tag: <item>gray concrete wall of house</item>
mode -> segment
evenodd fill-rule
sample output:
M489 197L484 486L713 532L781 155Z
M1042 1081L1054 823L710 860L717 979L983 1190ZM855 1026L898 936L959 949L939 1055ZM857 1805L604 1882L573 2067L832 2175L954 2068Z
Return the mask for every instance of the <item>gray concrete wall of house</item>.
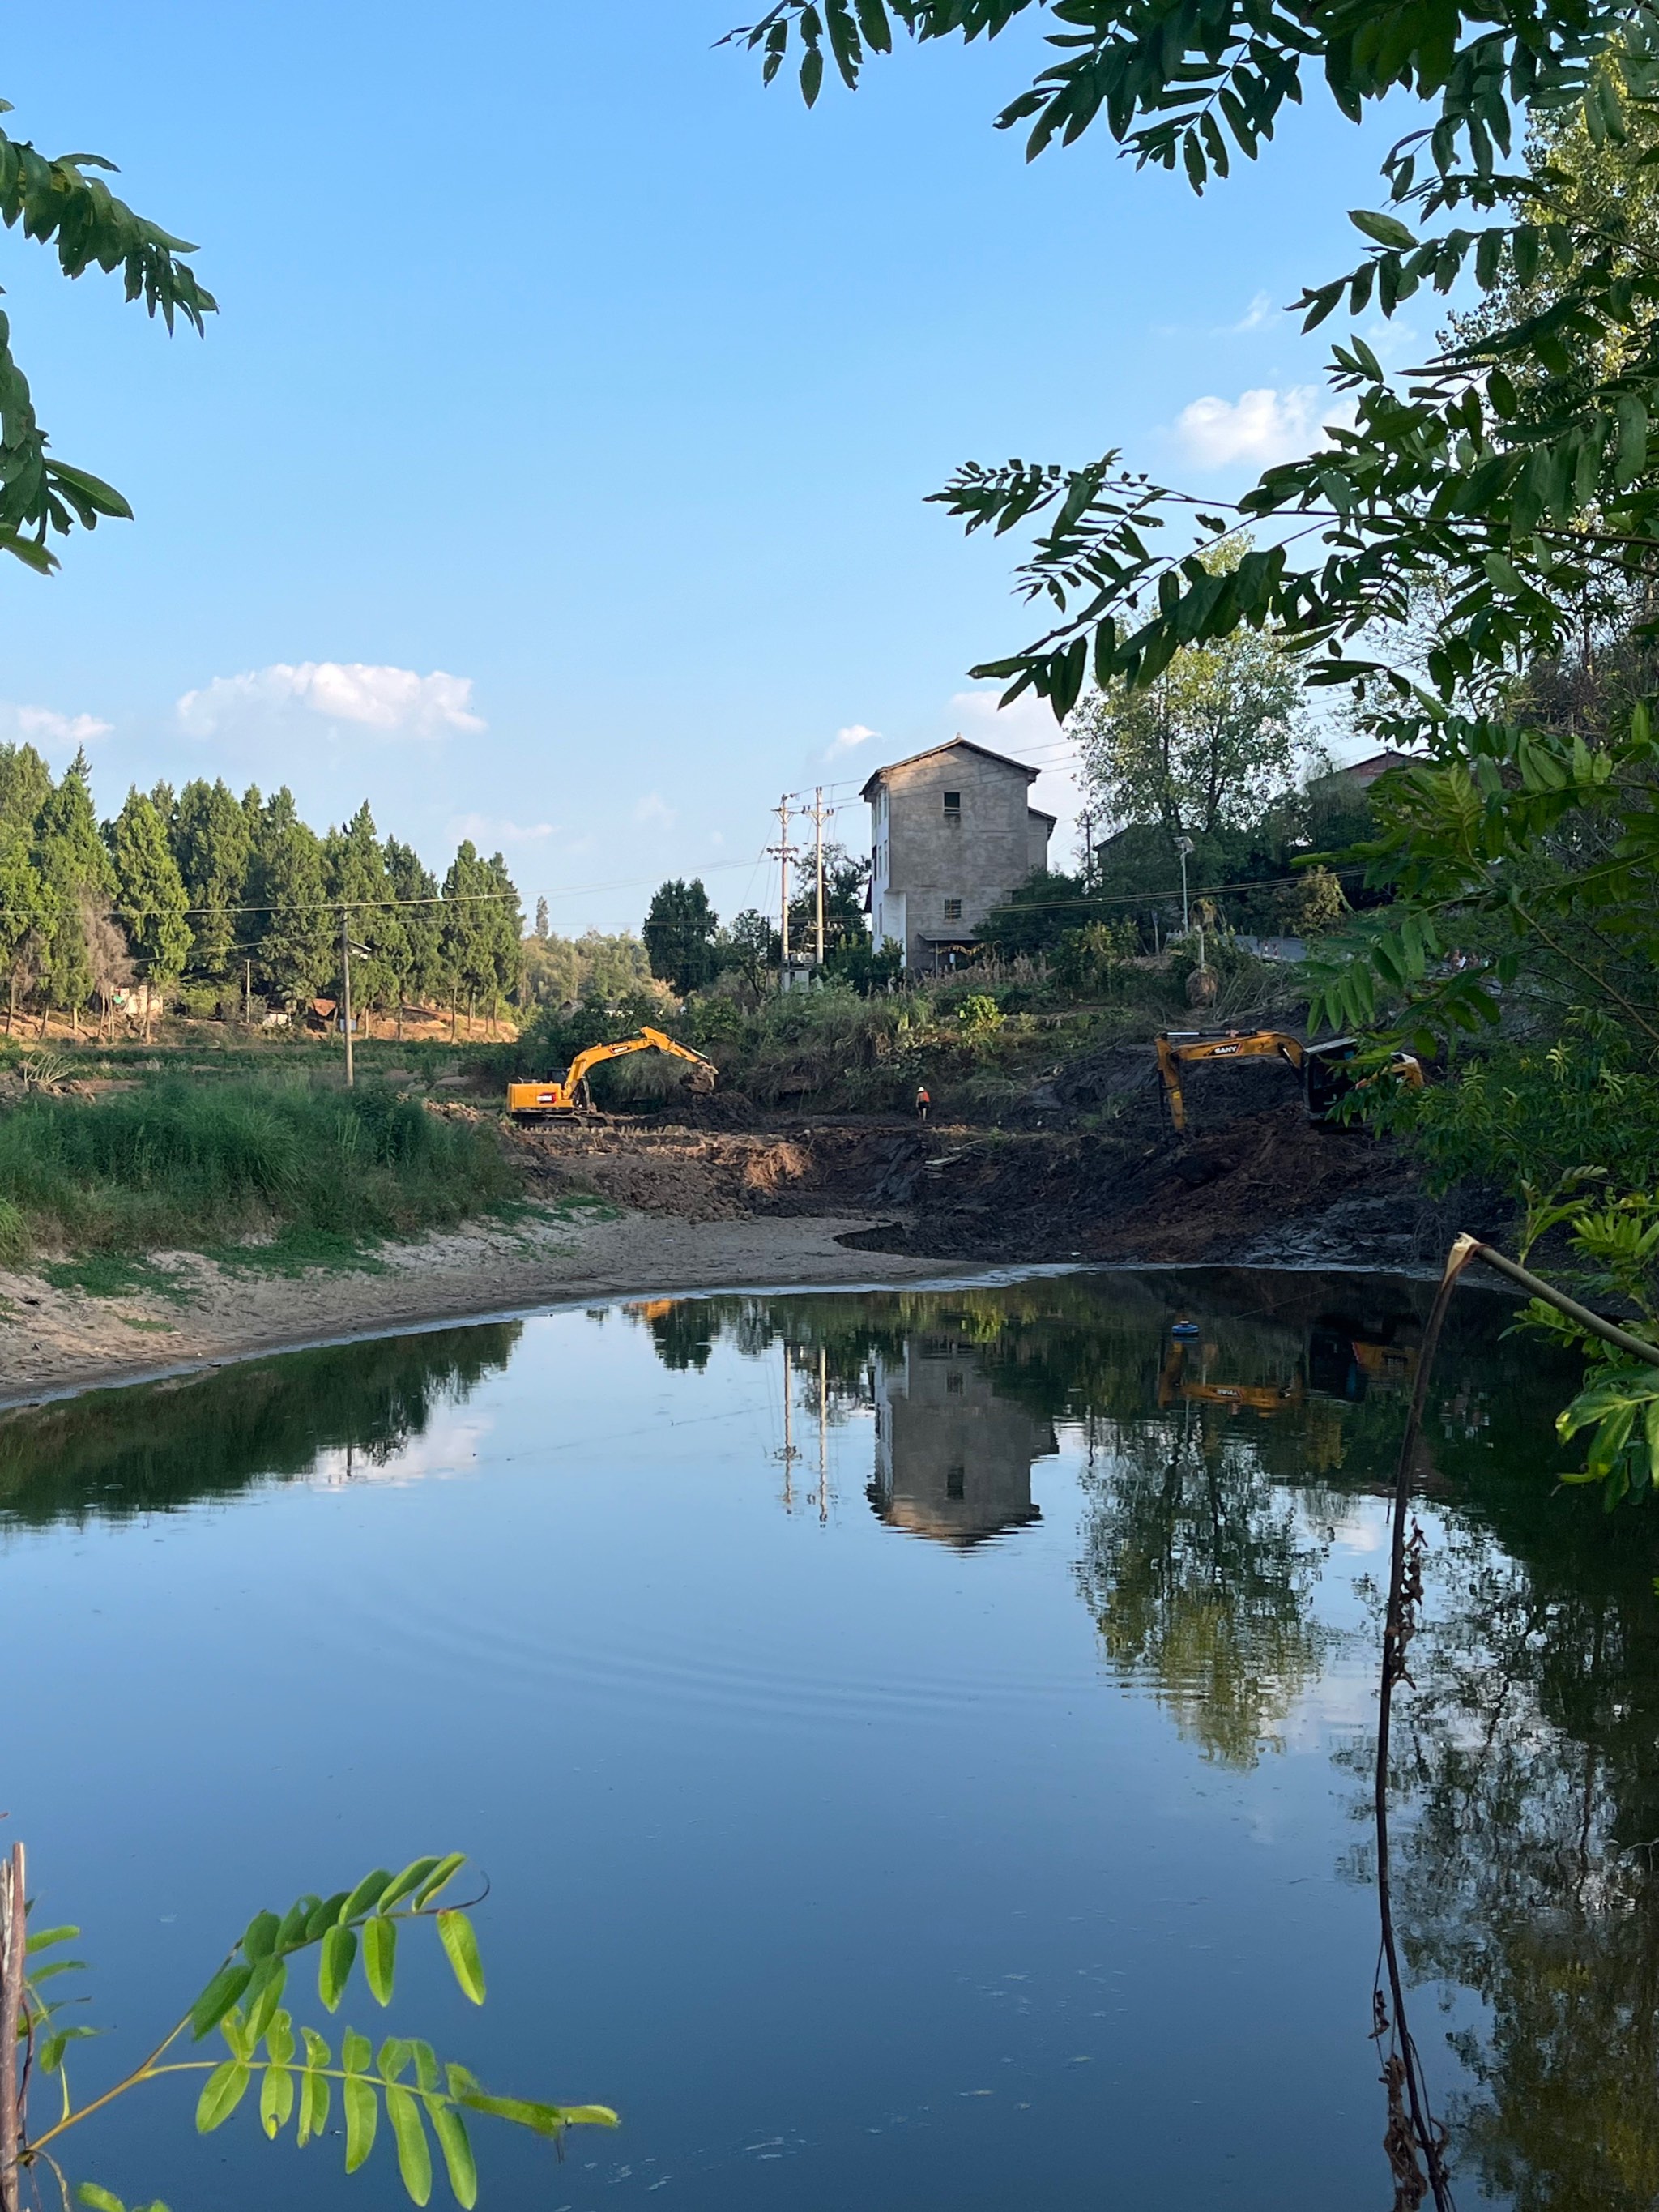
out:
M1029 781L1023 769L968 750L947 750L884 770L872 804L872 847L875 860L872 917L878 939L902 937L907 967L927 968L934 962L933 939L950 935L966 937L1046 857L1048 823L1028 807Z

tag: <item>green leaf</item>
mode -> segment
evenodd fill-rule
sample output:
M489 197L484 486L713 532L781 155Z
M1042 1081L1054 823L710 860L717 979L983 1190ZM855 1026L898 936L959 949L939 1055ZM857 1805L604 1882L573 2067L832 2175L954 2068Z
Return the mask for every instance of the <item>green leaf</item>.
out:
M444 1888L466 1863L466 1854L458 1852L448 1855L438 1861L433 1870L419 1886L413 1900L416 1907L422 1907Z
M198 1998L190 2014L190 2025L194 2039L200 2041L217 2026L237 2003L252 1979L252 1969L246 1965L237 1964L223 1967Z
M326 1929L337 1923L349 1893L342 1891L315 1907L308 1917L306 1925L306 1936L307 1942L316 1941Z
M274 2018L285 1987L286 1970L280 1958L268 1957L256 1970L249 1990L246 2008L247 2031L252 2040L257 2042Z
M281 1924L277 1916L271 1911L263 1911L251 1922L242 1939L241 1947L245 1958L256 1965L272 1955Z
M462 1992L475 2004L481 2005L485 2002L485 1983L475 1933L465 1913L451 1908L437 1914L437 1926L440 1937Z
M247 2063L238 2059L222 2063L210 2075L198 2100L196 2116L198 2133L212 2132L231 2117L251 2083L251 2070Z
M475 2160L462 2116L454 2106L434 2096L426 2100L427 2112L444 2158L451 2192L465 2212L471 2212L477 2199L477 2178Z
M1408 228L1396 218L1385 214L1356 210L1349 210L1350 222L1366 236L1383 246L1401 251L1407 251L1418 245L1417 238Z
M383 1914L390 1911L391 1907L418 1888L439 1866L441 1862L437 1856L427 1856L413 1862L395 1877L378 1900L377 1910Z
M288 2067L273 2065L266 2069L261 2086L259 2106L261 2124L269 2139L274 2139L286 2124L293 2111L295 2094L294 2075Z
M26 1954L30 1958L47 1948L66 1941L77 1940L82 1931L78 1926L63 1925L37 1931L31 1929L27 1936ZM96 2185L83 2185L89 2187Z
M307 2050L306 2069L301 2075L297 2142L300 2148L325 2131L331 2105L331 2084L319 2069L327 2068L332 2061L329 2046L319 2035L307 2027L302 2031Z
M387 2112L395 2136L399 2171L407 2194L416 2205L424 2206L430 2198L432 2177L430 2153L416 2095L405 2087L388 2085L386 2091Z
M570 2125L595 2125L611 2129L617 2128L620 2124L619 2116L612 2108L595 2104L586 2104L562 2108L564 2121Z
M373 1996L382 2007L390 2004L393 1993L397 1933L396 1923L378 1915L368 1918L362 1928L364 1971Z
M351 1921L374 1906L393 1879L390 1870L380 1869L365 1876L346 1899L340 1917L343 1921Z
M379 2106L374 2088L366 2077L354 2073L343 2085L343 2106L346 2125L346 2170L349 2174L358 2170L371 2154L378 2126Z
M77 2188L76 2194L80 2202L91 2209L91 2212L127 2212L122 2201L100 2185L82 2182Z
M357 1938L356 1931L341 1923L329 1929L323 1939L319 1964L319 1994L320 2001L331 2014L337 2008L357 1953Z

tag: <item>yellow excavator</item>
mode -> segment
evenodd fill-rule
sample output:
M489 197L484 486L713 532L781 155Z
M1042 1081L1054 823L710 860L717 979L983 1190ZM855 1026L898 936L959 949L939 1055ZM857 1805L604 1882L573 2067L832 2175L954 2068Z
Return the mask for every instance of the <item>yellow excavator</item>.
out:
M685 1083L692 1091L707 1094L714 1090L717 1078L716 1066L704 1055L651 1027L643 1027L636 1035L615 1042L590 1046L576 1054L562 1079L544 1083L513 1083L507 1086L507 1103L508 1115L522 1123L593 1112L586 1079L595 1066L613 1059L653 1049L691 1063Z
M1377 1080L1376 1074L1356 1079L1349 1066L1361 1049L1357 1040L1348 1036L1309 1045L1289 1032L1264 1029L1255 1030L1171 1030L1160 1033L1154 1041L1164 1097L1175 1133L1187 1134L1188 1122L1181 1072L1183 1066L1211 1060L1276 1058L1287 1063L1302 1079L1304 1101L1311 1120L1326 1121L1332 1105L1348 1091ZM1425 1080L1420 1061L1411 1053L1395 1050L1391 1055L1387 1073L1411 1087L1421 1087Z

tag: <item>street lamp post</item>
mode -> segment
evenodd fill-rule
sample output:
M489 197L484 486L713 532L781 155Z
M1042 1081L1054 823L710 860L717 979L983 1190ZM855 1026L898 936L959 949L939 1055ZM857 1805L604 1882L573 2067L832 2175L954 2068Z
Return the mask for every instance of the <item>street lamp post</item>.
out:
M1182 889L1183 935L1190 930L1188 888L1188 858L1194 849L1194 841L1184 834L1178 841L1177 848L1181 860Z

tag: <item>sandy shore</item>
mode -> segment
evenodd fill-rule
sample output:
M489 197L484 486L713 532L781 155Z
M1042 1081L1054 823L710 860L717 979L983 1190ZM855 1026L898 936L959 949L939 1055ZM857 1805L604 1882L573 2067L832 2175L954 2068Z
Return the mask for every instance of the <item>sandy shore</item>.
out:
M380 1250L374 1271L313 1270L295 1278L220 1267L193 1254L155 1255L173 1279L173 1291L106 1297L56 1289L37 1274L0 1271L0 1405L14 1405L100 1384L130 1382L320 1342L378 1335L468 1316L483 1317L617 1296L659 1297L708 1289L900 1283L981 1272L949 1262L846 1249L836 1237L869 1224L865 1218L761 1218L698 1223L635 1212L599 1218L553 1209L503 1228L477 1226Z

